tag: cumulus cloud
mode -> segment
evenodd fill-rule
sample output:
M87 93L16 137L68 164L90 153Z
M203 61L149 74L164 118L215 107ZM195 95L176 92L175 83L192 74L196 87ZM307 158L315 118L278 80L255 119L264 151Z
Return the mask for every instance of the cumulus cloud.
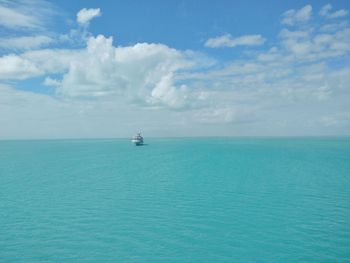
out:
M71 61L79 60L83 55L85 49L41 49L37 50L26 51L18 56L22 58L32 62L33 63L42 70L43 74L61 74L66 73L68 69ZM1 56L0 59L1 61Z
M177 85L175 81L177 71L186 69L197 65L193 52L183 52L173 49L161 44L154 44L140 43L133 46L123 47L114 47L112 37L107 38L102 35L96 37L90 37L87 42L87 47L83 49L71 50L48 49L23 52L19 55L13 55L0 57L0 78L7 79L23 79L48 74L63 74L61 79L53 80L49 78L45 78L44 85L57 86L57 94L64 97L90 97L113 96L124 96L130 101L151 105L161 105L176 108L186 107L187 89L185 85Z
M97 9L92 8L86 9L88 8L82 8L77 14L77 22L80 24L85 24L89 23L92 19L101 15L101 13L100 8L95 8Z
M0 57L0 79L6 79L4 80L13 79L25 79L29 77L34 77L43 74L42 70L41 70L31 61L15 55L5 55L7 56Z
M132 100L142 100L146 103L155 104L165 104L171 107L175 107L183 106L185 98L183 86L177 87L173 82L173 76L176 71L190 66L181 52L160 44L138 44L128 47L114 47L112 43L113 39L100 35L96 37L91 37L88 41L86 50L82 52L79 60L71 61L67 72L62 79L62 84L57 91L62 95L76 97L116 95L117 96L125 96Z
M173 81L173 75L174 74L170 73L169 74L162 77L151 92L151 98L147 99L152 103L156 103L160 102L173 108L180 108L184 106L188 97L188 89L186 85L182 85L179 87L175 87Z
M40 50L35 50L27 51L19 55L12 54L0 57L0 79L9 80L23 79L27 79L48 74L61 74L66 73L68 69L71 61L78 60L81 58L83 51L79 50L51 49L44 49Z
M348 11L344 9L336 10L338 11L331 12L332 8L332 5L330 4L326 4L328 5L323 6L319 12L319 15L322 16L323 16L329 19L339 18L344 17L348 15Z
M0 48L7 50L18 50L16 51L23 50L36 49L50 44L54 42L54 39L50 37L43 35L38 35L36 36L26 36L18 37L0 38Z
M312 7L311 5L307 5L302 8L298 10L292 9L289 10L284 13L283 12L281 23L283 24L292 26L299 23L303 23L308 21L311 17L312 13Z
M233 38L230 34L226 34L219 37L211 38L206 41L204 45L207 47L213 48L222 47L227 47L246 46L251 46L262 45L265 41L265 39L260 35L246 35L235 38Z

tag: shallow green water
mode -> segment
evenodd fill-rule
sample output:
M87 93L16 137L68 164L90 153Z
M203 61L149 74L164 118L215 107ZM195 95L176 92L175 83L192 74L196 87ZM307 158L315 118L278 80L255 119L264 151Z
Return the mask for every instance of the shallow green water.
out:
M47 141L0 141L0 262L302 262L350 262L350 139L333 138L263 139L222 138L198 139L147 139L147 146L135 147L127 140L69 140Z

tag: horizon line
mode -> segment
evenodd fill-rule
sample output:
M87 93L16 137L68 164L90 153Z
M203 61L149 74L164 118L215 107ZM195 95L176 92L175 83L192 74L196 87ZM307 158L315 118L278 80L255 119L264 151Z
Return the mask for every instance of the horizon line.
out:
M162 136L150 136L145 139L186 139L209 138L243 138L250 139L259 138L264 139L264 138L268 139L277 138L350 138L350 135L205 135L201 136L200 134L195 136L168 136L170 137ZM130 140L132 137L69 137L65 138L63 137L61 138L0 138L0 141L48 141L69 140Z

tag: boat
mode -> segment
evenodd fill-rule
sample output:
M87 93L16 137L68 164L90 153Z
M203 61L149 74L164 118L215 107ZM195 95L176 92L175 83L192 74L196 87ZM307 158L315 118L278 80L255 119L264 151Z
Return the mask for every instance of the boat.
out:
M137 146L143 145L143 138L141 134L141 132L138 132L140 133L136 133L138 134L134 136L131 141Z

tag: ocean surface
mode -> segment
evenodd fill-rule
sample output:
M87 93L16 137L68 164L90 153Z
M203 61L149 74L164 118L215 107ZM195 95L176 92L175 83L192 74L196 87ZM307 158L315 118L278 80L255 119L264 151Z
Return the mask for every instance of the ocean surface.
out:
M350 138L248 138L146 139L147 146L135 147L128 140L64 140L0 141L0 262L150 262L350 262Z

